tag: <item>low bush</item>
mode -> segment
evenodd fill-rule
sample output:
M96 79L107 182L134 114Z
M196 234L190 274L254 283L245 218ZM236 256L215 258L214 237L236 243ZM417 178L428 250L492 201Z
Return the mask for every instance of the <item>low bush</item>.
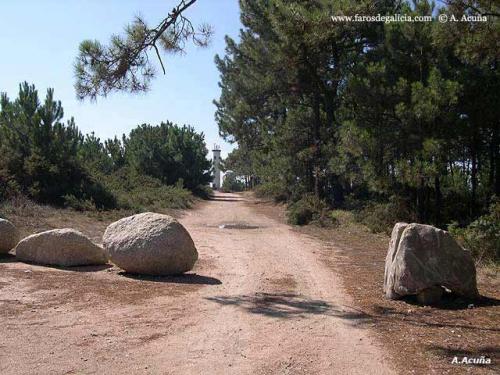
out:
M208 199L212 196L213 192L213 189L210 187L206 185L199 185L192 191L194 195L202 199Z
M134 212L153 211L160 211L164 209L182 209L190 207L194 200L193 194L179 183L175 186L164 185L159 179L134 173L125 167L111 174L98 174L92 178L100 183L93 183L85 188L85 192L91 192L91 194L76 195L69 193L62 197L64 207L80 211L97 211L113 209L129 210ZM4 210L11 206L16 206L16 210L25 207L37 206L31 199L19 193L1 195L0 204L3 200ZM195 190L195 194L203 198L208 198L211 193L211 188L201 186Z
M480 217L465 227L460 227L456 222L450 225L448 229L452 235L456 237L463 246L471 251L473 256L478 263L492 262L499 263L500 259L500 201L497 200L491 205L488 213Z
M335 209L331 211L330 211L329 215L333 225L338 226L349 226L355 223L354 214L352 211L344 210L346 209Z
M403 199L394 196L386 203L369 203L356 213L355 220L365 225L374 233L379 233L384 232L390 234L391 231L395 223L400 221L409 222L414 222L415 218L407 204Z
M272 198L276 202L284 202L288 201L289 197L287 192L283 189L282 185L278 182L265 182L258 185L255 189L255 193L257 197L262 198Z
M71 194L68 194L63 197L64 199L64 207L69 208L71 208L78 211L87 211L96 210L96 206L93 200L80 199Z
M287 211L287 222L294 225L306 225L310 223L315 223L322 226L326 226L331 224L334 222L333 217L329 215L328 205L322 200L311 194L307 194L301 199L290 204Z
M165 185L158 179L148 176L137 174L125 168L124 168L110 175L102 177L103 183L108 189L114 193L117 198L117 204L119 208L137 211L157 211L168 208L181 209L190 207L194 199L192 193L178 184L174 186Z

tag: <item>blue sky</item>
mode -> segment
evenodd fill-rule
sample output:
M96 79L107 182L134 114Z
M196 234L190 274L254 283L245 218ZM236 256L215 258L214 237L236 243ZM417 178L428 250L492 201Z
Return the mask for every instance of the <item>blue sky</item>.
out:
M12 98L17 96L18 84L23 81L35 84L42 99L48 86L54 88L56 98L62 101L66 118L73 116L79 129L86 134L93 131L103 139L127 133L138 124L145 123L156 124L163 120L169 120L179 124L188 124L205 133L207 145L210 150L215 142L222 145L223 157L233 147L224 143L218 136L218 130L214 118L215 108L211 100L219 98L219 74L214 63L215 54L223 55L225 46L224 39L225 34L237 39L240 26L238 0L199 0L185 13L195 24L205 22L211 24L216 31L209 48L190 47L185 55L165 55L167 75L160 73L152 83L150 91L144 94L134 95L123 93L114 93L106 98L99 98L97 103L77 101L74 90L73 63L82 39L96 39L107 43L111 34L121 32L125 24L131 21L135 15L140 15L152 26L156 26L178 0L0 0L0 49L2 53L0 60L0 91L5 92Z

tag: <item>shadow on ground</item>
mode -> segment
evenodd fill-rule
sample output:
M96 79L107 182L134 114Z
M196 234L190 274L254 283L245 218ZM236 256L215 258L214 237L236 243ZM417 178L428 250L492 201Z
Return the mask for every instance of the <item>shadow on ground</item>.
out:
M360 326L372 326L378 323L389 322L395 319L400 320L415 326L444 327L461 328L478 332L487 331L500 332L500 328L494 327L453 324L443 322L437 322L427 321L420 316L415 316L410 312L401 312L395 309L376 305L374 308L375 313L371 314L361 310L348 306L336 306L322 300L310 299L300 295L292 293L257 293L253 295L221 296L207 297L207 300L226 306L234 306L240 308L249 313L284 319L298 317L304 317L308 315L323 315L336 317L342 319L349 320L351 325ZM498 303L498 301L482 297L487 299L484 306L492 306L487 303Z
M483 356L495 357L500 355L500 348L492 346L486 346L478 347L475 351L470 350L466 350L462 348L456 348L445 347L437 345L431 345L427 348L432 351L443 356L451 356L449 357L457 356L467 356L471 357L485 355Z
M211 201L226 202L242 202L246 201L245 199L235 198L231 198L215 197L211 197L207 200Z
M156 282L184 284L207 285L221 285L222 283L219 279L212 277L207 276L199 275L195 273L191 273L174 276L157 276L141 275L124 272L120 272L117 274L131 279L149 281Z
M54 265L35 263L36 262L21 261L11 254L4 254L0 256L0 263L22 263L28 265L38 266L42 267L66 271L81 272L96 272L105 270L114 267L110 264L93 265L81 266L75 266L67 267Z
M262 227L259 227L259 226L243 222L234 222L230 223L223 223L216 226L220 229L240 229L244 230L249 229L247 230L254 229L258 229Z
M442 328L446 327L453 328L459 328L467 330L480 332L483 331L500 332L500 328L489 326L483 326L460 324L455 323L439 322L431 319L433 318L432 310L425 315L419 314L410 310L406 311L400 311L395 308L376 305L374 307L375 314L370 315L373 321L385 321L389 322L396 319L416 327L429 327ZM481 297L490 300L496 301L494 306L498 305L498 300L494 299L490 299L486 297ZM475 305L474 309L481 307L480 305ZM484 306L493 306L486 304Z
M51 268L55 268L68 271L81 272L96 272L105 270L114 267L110 264L104 264L102 265L94 265L84 266L64 267L53 267Z
M44 264L32 262L22 261L16 258L16 256L11 254L4 254L0 256L0 263L21 263L29 265L42 267L46 268L50 268L63 271L84 272L97 272L106 270L113 267L110 263L94 265L86 266L76 266L68 267L58 266L51 264Z
M500 300L493 298L485 296L480 296L474 299L469 298L465 298L452 293L445 293L442 298L439 302L432 305L433 308L444 310L464 310L472 308L488 307L495 306L500 306ZM412 305L416 305L421 306L421 304L417 301L416 296L407 296L401 300Z
M16 262L18 261L14 255L10 254L0 254L0 263L11 263Z
M309 315L322 315L335 316L344 319L354 320L358 324L366 322L370 317L368 314L351 308L345 309L330 304L322 300L309 299L299 295L291 293L256 293L255 295L223 296L208 297L207 299L222 305L231 306L236 306L250 313L263 315L276 318L284 318L303 317Z

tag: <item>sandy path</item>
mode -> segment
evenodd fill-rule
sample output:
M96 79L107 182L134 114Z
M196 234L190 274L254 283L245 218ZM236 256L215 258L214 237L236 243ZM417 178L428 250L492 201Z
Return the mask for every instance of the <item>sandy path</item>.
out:
M299 235L286 226L258 213L238 195L218 194L215 200L207 203L197 210L188 211L181 221L191 233L199 251L201 260L191 276L180 278L140 280L122 275L114 268L97 270L93 272L74 272L17 263L11 260L0 264L0 370L1 374L57 373L238 374L388 374L392 372L380 349L376 346L363 323L362 315L353 309L336 276L320 259L323 245L315 240ZM237 224L235 228L220 228L224 224Z

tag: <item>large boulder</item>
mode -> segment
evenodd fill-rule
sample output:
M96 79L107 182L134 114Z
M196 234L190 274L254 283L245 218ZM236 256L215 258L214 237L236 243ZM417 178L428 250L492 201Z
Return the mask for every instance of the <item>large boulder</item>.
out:
M6 254L15 247L19 240L19 233L15 226L9 221L5 219L0 218L0 254Z
M143 213L121 219L113 223L106 229L103 239L103 245L111 261L121 268L130 273L150 275L167 275L180 274L192 269L198 257L196 248L187 230L176 220L170 216L154 213Z
M441 297L440 290L444 287L459 295L472 298L478 296L475 265L470 252L462 248L449 233L429 225L417 224L397 223L393 229L385 264L384 291L387 298L396 299L409 295L417 295L419 301L423 303L435 302Z
M71 228L50 230L29 236L19 242L15 249L16 256L19 260L28 262L66 267L92 265L99 265L107 263L107 256L102 248L95 244L83 234L73 229Z

